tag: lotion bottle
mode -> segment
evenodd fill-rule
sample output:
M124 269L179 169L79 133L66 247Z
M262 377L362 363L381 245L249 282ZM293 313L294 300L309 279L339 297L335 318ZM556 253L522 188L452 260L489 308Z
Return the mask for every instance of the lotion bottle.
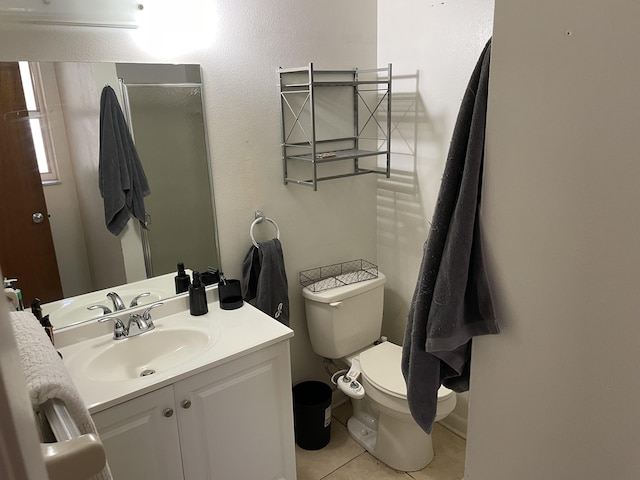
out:
M202 315L207 313L208 309L205 286L201 283L199 272L193 271L193 283L188 287L189 293L190 314L194 316Z
M16 310L20 311L24 310L24 307L22 297L22 293L20 289L12 285L12 282L16 282L18 280L16 278L8 279L4 278L3 282L3 286L5 291L5 295L10 299L14 306Z

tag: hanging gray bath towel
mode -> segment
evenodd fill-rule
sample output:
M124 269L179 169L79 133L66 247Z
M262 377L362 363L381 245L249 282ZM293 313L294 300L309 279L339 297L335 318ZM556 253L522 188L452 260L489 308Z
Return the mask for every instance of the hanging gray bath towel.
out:
M427 433L431 432L437 408L437 393L441 384L458 392L466 391L469 387L471 340L473 336L499 333L484 265L478 216L481 192L491 39L488 41L473 72L461 105L454 131L438 197L408 318L403 345L402 370L406 381L409 406L413 417Z
M114 91L110 86L105 86L102 91L100 106L100 141L99 164L99 188L104 201L106 228L115 235L119 235L127 224L131 214L139 221L142 227L146 229L145 209L143 197L151 193L145 174L128 127Z
M255 300L255 307L289 327L289 309L288 286L281 243L277 238L264 242L259 242L257 247L252 245L247 253L243 262L243 296L246 301Z

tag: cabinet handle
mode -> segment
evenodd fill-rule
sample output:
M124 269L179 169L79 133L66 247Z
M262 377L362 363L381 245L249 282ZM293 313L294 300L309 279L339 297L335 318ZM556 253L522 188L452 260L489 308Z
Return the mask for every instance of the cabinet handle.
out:
M189 400L184 400L182 403L182 407L185 409L187 409L191 407L191 401Z
M172 416L174 412L173 409L169 408L168 408L163 411L163 415L168 418Z

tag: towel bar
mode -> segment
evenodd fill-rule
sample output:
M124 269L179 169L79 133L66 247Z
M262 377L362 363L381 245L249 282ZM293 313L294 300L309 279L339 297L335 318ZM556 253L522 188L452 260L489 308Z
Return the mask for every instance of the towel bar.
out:
M58 399L50 399L42 405L42 411L57 441L66 441L80 436L81 434L75 422L72 418L63 402Z
M101 442L97 436L91 433L87 434L82 434L62 401L58 399L50 399L42 405L41 411L57 442L41 444L41 450L50 480L84 480L102 471L106 464L106 456Z
M255 219L252 223L250 229L250 236L253 244L256 248L259 246L254 236L253 232L254 226L263 221L271 222L269 223L273 224L276 230L276 238L279 239L280 237L279 232L279 228L276 222L268 217L264 216L263 212L259 211L255 211Z

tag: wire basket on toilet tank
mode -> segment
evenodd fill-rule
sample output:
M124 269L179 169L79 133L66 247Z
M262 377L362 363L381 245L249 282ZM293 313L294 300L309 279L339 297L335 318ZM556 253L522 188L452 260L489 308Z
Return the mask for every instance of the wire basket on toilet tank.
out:
M363 259L358 259L331 265L328 265L299 272L300 284L313 292L317 292L350 284L373 279L378 277L378 266Z

